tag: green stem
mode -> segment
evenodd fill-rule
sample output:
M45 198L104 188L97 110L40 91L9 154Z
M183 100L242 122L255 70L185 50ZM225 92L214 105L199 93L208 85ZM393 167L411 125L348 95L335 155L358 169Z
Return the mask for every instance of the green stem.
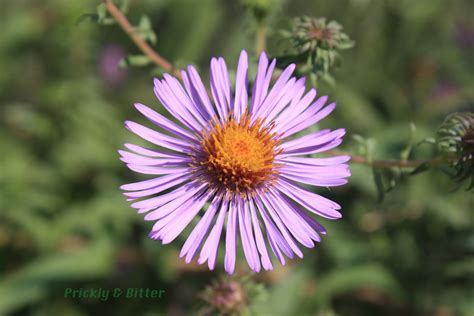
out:
M332 155L347 155L351 156L350 162L352 163L365 165L376 168L391 168L396 167L401 168L414 169L427 162L431 167L444 165L457 161L453 158L447 157L437 157L427 160L374 160L368 159L362 156L348 154L340 151L334 150L326 152Z
M115 19L120 26L125 32L132 40L143 53L155 64L163 68L164 70L172 73L179 78L181 78L180 72L176 70L170 62L158 53L138 34L125 16L115 4L110 0L102 0L111 16Z
M262 51L266 50L266 26L264 22L260 22L257 27L256 34L255 50L257 57Z

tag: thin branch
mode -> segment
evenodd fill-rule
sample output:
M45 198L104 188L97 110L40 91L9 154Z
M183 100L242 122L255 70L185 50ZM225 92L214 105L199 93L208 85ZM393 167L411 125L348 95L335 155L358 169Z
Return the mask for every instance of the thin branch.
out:
M364 164L376 168L390 168L394 167L405 168L416 168L420 166L425 163L427 163L431 166L437 166L442 165L447 163L446 159L441 157L437 157L426 161L427 160L377 160L369 161L365 158L360 156L355 155L351 155L351 160L353 163Z
M263 21L258 24L256 31L256 37L255 48L256 54L258 57L262 51L266 50L266 26Z
M362 156L348 154L335 150L331 150L326 153L333 155L349 155L351 158L350 162L352 163L365 165L376 168L391 168L396 167L401 168L414 169L426 163L431 167L445 165L449 163L456 161L445 157L437 157L427 160L374 160L370 161L370 160Z
M181 78L181 74L176 70L170 62L159 54L137 33L134 28L130 23L125 16L117 7L111 0L102 0L111 16L114 18L121 27L128 35L137 46L153 63L167 71L173 74L179 78Z

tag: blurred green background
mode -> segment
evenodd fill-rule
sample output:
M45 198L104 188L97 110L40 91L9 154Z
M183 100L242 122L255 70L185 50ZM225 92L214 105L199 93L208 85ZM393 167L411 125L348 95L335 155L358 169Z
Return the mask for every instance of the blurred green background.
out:
M152 78L158 73L152 66L117 69L117 62L126 55L140 53L118 26L100 26L89 21L77 22L81 14L93 12L99 1L28 0L0 1L0 315L196 315L207 308L199 293L223 272L221 260L216 273L196 264L186 265L177 257L185 236L167 247L148 239L147 234L151 226L130 208L118 189L121 184L145 179L126 169L118 158L117 150L125 143L139 141L122 127L125 119L144 121L131 106L136 101L162 110L152 91ZM344 218L336 222L322 221L330 232L315 249L305 251L305 258L252 277L259 285L258 295L252 296L248 312L253 315L474 315L474 273L473 194L463 190L452 190L456 186L439 170L410 177L401 177L399 185L379 204L370 168L352 164L353 175L348 185L331 191L320 191L343 205ZM343 53L344 64L335 74L336 87L321 85L319 90L338 102L338 109L322 124L326 127L346 127L349 133L343 148L353 150L357 147L350 135L359 134L373 140L376 158L398 158L410 137L410 122L417 126L416 140L432 137L445 116L454 111L471 110L474 98L474 2L467 0L367 0L275 1L269 19L269 52L276 55L281 47L276 30L287 26L290 18L299 15L322 16L339 21L357 46ZM178 65L196 64L207 77L208 62L212 56L223 56L233 66L241 49L254 50L256 21L238 1L135 0L130 2L128 17L135 24L147 13L157 34L157 50ZM166 290L163 299L127 299L109 300L64 298L65 288L92 288L153 288ZM421 146L415 159L431 154L430 148ZM245 259L241 255L238 263L246 273Z

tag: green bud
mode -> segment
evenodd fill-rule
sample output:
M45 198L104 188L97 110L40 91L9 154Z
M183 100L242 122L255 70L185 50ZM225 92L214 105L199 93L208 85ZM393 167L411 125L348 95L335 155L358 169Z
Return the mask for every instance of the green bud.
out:
M209 285L204 290L199 296L205 301L206 305L203 310L203 314L210 315L248 315L253 304L266 298L266 290L263 285L255 281L250 274L237 273L236 275L231 276L223 275L216 279Z
M354 43L348 36L348 35L342 32L343 28L338 22L334 21L327 22L325 18L313 18L305 16L295 18L293 24L293 40L296 48L301 48L304 50L315 50L317 47L325 50L334 49L347 49L353 47Z
M449 115L444 121L438 130L437 135L437 140L438 150L443 153L455 153L462 157L472 156L474 152L474 113L468 112L457 112Z
M212 310L224 315L240 314L246 307L248 303L248 299L247 294L243 286L236 280L222 278L218 281L207 287L202 297L207 303Z
M295 62L303 65L299 67L300 74L309 76L312 80L314 84L321 79L329 83L334 82L330 72L341 63L339 51L348 49L354 46L354 42L343 32L343 28L338 22L334 21L327 22L326 18L315 18L304 16L293 19L291 31L284 31L280 33L285 39L289 41L291 47L286 55L282 57L286 64Z
M461 182L470 178L471 182L468 187L468 189L474 188L474 113L470 112L457 112L449 115L444 121L438 130L437 135L437 146L440 153L448 155L454 155L457 159L453 166L455 172L452 176L454 181Z

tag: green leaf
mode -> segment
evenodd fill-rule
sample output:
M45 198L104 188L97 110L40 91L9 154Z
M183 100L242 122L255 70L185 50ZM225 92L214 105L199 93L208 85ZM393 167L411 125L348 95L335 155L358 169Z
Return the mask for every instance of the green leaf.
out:
M102 3L98 5L96 9L96 13L89 13L83 14L77 19L76 24L80 24L86 20L103 25L111 25L115 23L115 19L108 17L107 13L107 9L104 3Z
M77 18L77 19L75 24L77 25L82 23L87 20L91 22L93 22L97 23L99 20L99 15L95 13L86 13L81 15Z
M138 34L145 40L150 42L154 45L156 45L157 41L157 37L154 31L153 31L151 22L147 15L145 15L141 17L139 24L135 29Z
M412 171L411 170L410 175L414 175L422 173L429 170L430 169L430 165L428 161L422 163L418 166Z
M107 9L105 3L101 3L96 7L96 11L98 16L98 20L100 21L106 18L107 14Z
M130 1L131 0L122 0L120 7L120 9L124 14L127 13L129 7Z
M366 140L364 137L358 134L352 134L352 139L361 144L365 144Z
M410 138L408 143L401 153L400 154L401 159L404 160L408 160L409 157L412 151L413 146L415 142L416 132L416 127L414 123L410 123Z
M372 168L373 173L373 177L374 183L376 187L377 191L377 203L381 203L383 201L385 194L385 189L383 184L382 175L380 170L376 168Z
M434 138L426 138L422 140L417 143L416 145L419 146L423 144L436 145L436 139Z
M338 44L338 49L344 50L352 48L355 46L355 42L351 40L346 40L348 41L344 41Z
M151 60L145 55L128 55L126 58L122 59L119 63L119 67L125 67L123 68L130 66L142 67L151 64Z

